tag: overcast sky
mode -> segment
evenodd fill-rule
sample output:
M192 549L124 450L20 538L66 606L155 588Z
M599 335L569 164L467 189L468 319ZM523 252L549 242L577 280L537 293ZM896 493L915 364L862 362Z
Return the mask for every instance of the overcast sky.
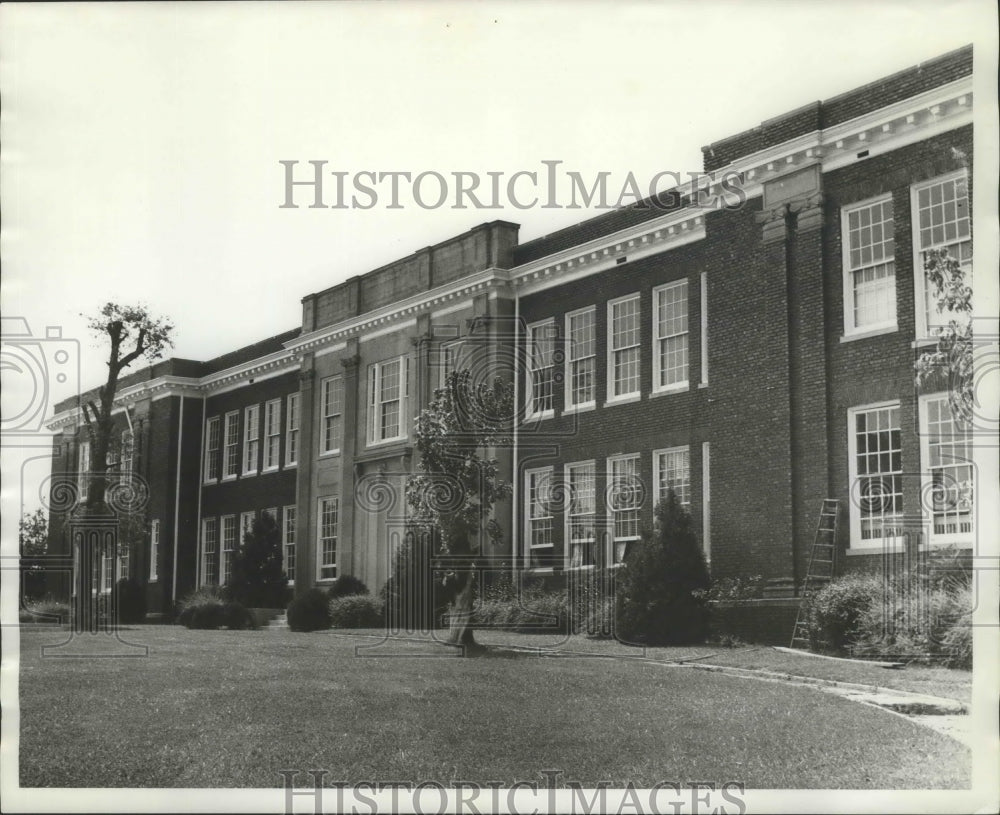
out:
M26 317L36 334L55 324L70 338L86 339L80 312L93 312L107 299L146 302L176 322L176 356L205 359L298 325L301 297L497 217L518 222L524 241L582 219L587 212L562 209L491 210L404 209L283 209L283 160L327 160L327 170L504 172L542 169L542 160L559 160L586 178L605 170L614 178L701 170L701 147L798 106L839 93L974 41L987 68L995 65L995 10L985 2L869 2L500 3L18 4L0 6L0 78L2 97L3 314ZM94 385L104 374L101 353L85 344L80 359L84 386ZM53 398L66 397L69 384L53 383Z

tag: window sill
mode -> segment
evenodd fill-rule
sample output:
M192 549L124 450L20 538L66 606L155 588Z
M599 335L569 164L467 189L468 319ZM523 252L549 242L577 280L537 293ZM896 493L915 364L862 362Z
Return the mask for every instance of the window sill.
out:
M846 556L861 556L865 555L870 556L884 553L895 554L902 553L905 549L904 543L892 544L875 543L874 545L870 544L851 546L846 550Z
M292 462L284 464L284 469L288 470L289 469L293 469L297 468L297 460L296 462Z
M526 414L523 424L528 424L530 423L554 419L555 413L554 409L538 412L533 412L529 414Z
M264 468L261 472L262 474L278 472L280 469L280 467L276 465L274 466Z
M409 437L404 435L380 440L378 441L367 440L366 447L371 448L382 447L395 444L405 443Z
M649 395L651 398L675 394L689 391L689 386L688 382L684 382L668 387L652 390Z
M894 333L898 331L898 325L894 323L890 325L879 326L868 329L846 332L840 337L840 342L843 343Z
M707 388L709 383L707 382L700 382L697 387L701 389Z
M565 408L562 412L563 415L571 415L594 411L596 408L596 402L589 402L578 405L572 405Z
M336 449L334 450L320 452L318 458L322 459L341 455L341 449Z
M221 480L223 482L227 482L236 481L238 477L235 473L231 475L224 476Z
M591 571L595 569L595 564L586 564L578 566L564 566L564 571L569 572L574 572Z
M929 347L937 345L938 341L937 337L924 337L922 338L918 338L911 342L911 348L917 349Z
M151 577L147 582L147 584L154 584L158 583L158 577Z
M258 475L258 471L254 469L254 471L247 472L243 472L240 477L242 478L246 478L251 477Z
M641 393L637 393L629 394L610 398L605 401L604 407L610 407L623 404L627 404L641 401Z
M217 484L220 480L216 478L217 479L207 479L202 481L202 486L208 486Z

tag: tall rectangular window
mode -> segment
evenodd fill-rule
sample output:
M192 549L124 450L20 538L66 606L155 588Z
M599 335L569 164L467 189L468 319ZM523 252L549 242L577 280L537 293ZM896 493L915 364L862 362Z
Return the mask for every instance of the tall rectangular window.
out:
M594 462L585 462L566 465L566 475L569 503L566 520L567 540L566 563L569 568L595 565L595 555L596 470Z
M845 273L845 334L896 327L896 295L894 253L894 223L892 198L886 197L844 209L842 215Z
M219 454L220 448L220 417L212 417L206 421L206 438L204 472L204 480L208 482L217 480L219 476L220 466Z
M931 543L969 545L973 543L975 487L970 428L966 423L954 419L947 393L922 398L920 405L921 454L925 501L924 511L929 517Z
M131 479L133 471L134 451L133 431L129 429L122 431L121 437L120 472L122 480L127 483Z
M273 470L278 468L280 464L280 444L281 424L280 415L281 399L275 399L267 402L265 406L265 438L263 470Z
M590 307L583 310L570 313L566 317L566 326L567 348L566 397L565 402L567 407L586 407L594 405L596 401L596 384L595 380L596 362L596 308Z
M240 532L237 546L242 545L244 539L247 533L251 532L256 518L256 513L253 511L247 511L240 514Z
M158 580L158 568L160 553L160 521L157 519L152 519L150 526L150 544L149 567L149 582L155 582Z
M900 421L898 403L851 409L849 417L851 431L849 440L851 476L852 546L877 546L902 534L900 527L903 517L903 486Z
M118 568L118 579L131 579L131 549L127 544L125 544L119 557Z
M283 534L282 538L284 561L284 569L290 583L294 583L296 566L296 504L284 506L282 528Z
M330 498L321 498L319 502L319 538L317 550L318 558L318 579L323 580L337 578L337 553L339 522L339 497Z
M612 517L614 534L613 563L621 563L624 559L628 542L639 539L640 527L640 511L642 503L643 489L639 472L640 457L637 453L609 458L610 483L608 493L608 508Z
M87 493L90 469L90 441L84 441L80 443L78 450L78 480L77 484L80 501L85 501L87 497Z
M286 467L297 464L298 441L299 427L299 393L288 394L287 401L286 424Z
M918 337L929 337L935 329L948 323L952 316L948 310L940 311L924 270L926 251L933 249L946 249L951 257L959 262L965 274L965 283L972 287L972 245L967 176L964 170L913 187L911 195L915 254L916 308L917 312L916 327Z
M528 556L530 566L544 565L540 559L551 554L553 547L553 516L551 504L551 482L553 470L550 466L542 469L530 470L525 473L526 483L525 491Z
M684 280L654 289L654 340L653 391L660 391L686 388L688 384L688 282Z
M369 385L368 402L369 408L368 427L369 445L404 439L406 435L404 415L407 392L407 366L405 356L372 365L369 369Z
M439 371L437 388L443 388L447 382L447 378L453 371L457 370L459 357L461 352L462 344L461 340L455 340L441 344L440 349L438 371Z
M321 453L334 453L339 452L342 443L343 425L343 406L344 400L343 375L339 375L323 379L321 389L322 428Z
M238 475L239 461L239 415L237 410L226 414L224 431L225 455L223 478L234 478Z
M116 559L109 546L102 552L101 566L100 593L105 594L110 593L115 581L115 565Z
M259 462L259 452L260 416L259 405L251 405L244 409L244 458L243 475L253 475L257 473Z
M221 585L227 585L231 579L232 571L233 556L237 547L237 520L234 515L222 517L222 545L220 570L221 574Z
M608 303L608 401L639 395L640 388L640 298L637 294Z
M654 469L657 479L657 500L661 501L666 498L668 490L672 489L679 503L685 507L690 507L690 463L689 450L687 446L654 451Z
M548 320L528 326L528 394L529 398L527 415L532 416L551 414L554 408L553 396L554 376L554 358L556 334L555 323L551 320Z
M218 541L218 520L214 518L207 518L202 521L202 585L215 585L219 584Z

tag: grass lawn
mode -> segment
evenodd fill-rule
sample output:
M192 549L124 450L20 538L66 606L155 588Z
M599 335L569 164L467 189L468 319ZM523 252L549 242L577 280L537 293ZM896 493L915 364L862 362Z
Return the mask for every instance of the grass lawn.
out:
M416 658L437 651L419 642L400 646L400 656L355 657L355 645L373 642L323 633L195 631L169 626L146 626L122 634L149 647L149 657L137 659L42 659L39 647L64 639L61 630L25 630L21 636L20 778L22 786L185 787L278 787L281 769L328 769L328 781L541 781L541 769L562 769L562 780L593 786L602 780L646 786L662 781L743 781L749 788L968 788L970 752L959 743L892 714L808 689L675 669L637 660L506 658Z

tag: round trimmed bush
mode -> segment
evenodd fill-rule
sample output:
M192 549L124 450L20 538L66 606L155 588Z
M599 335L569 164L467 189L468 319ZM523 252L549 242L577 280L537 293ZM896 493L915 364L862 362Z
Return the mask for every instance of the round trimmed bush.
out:
M331 600L344 597L362 595L368 595L369 591L365 583L358 578L352 575L343 575L335 580L328 590L327 596Z
M251 630L256 628L256 621L252 613L248 609L238 602L228 602L223 607L223 623L229 630Z
M287 609L287 620L289 628L293 631L306 632L330 628L330 614L327 595L321 590L316 588L311 588L291 601Z
M343 597L335 598L329 602L330 625L334 628L378 628L384 625L383 611L381 605L374 599L369 596L357 595L351 595Z
M179 601L177 622L191 629L216 629L225 624L225 601L221 588L214 586L206 586L195 590Z
M853 574L833 580L811 597L809 604L808 623L811 646L815 649L843 652L863 638L866 617L882 600L884 589L882 580L873 574Z

